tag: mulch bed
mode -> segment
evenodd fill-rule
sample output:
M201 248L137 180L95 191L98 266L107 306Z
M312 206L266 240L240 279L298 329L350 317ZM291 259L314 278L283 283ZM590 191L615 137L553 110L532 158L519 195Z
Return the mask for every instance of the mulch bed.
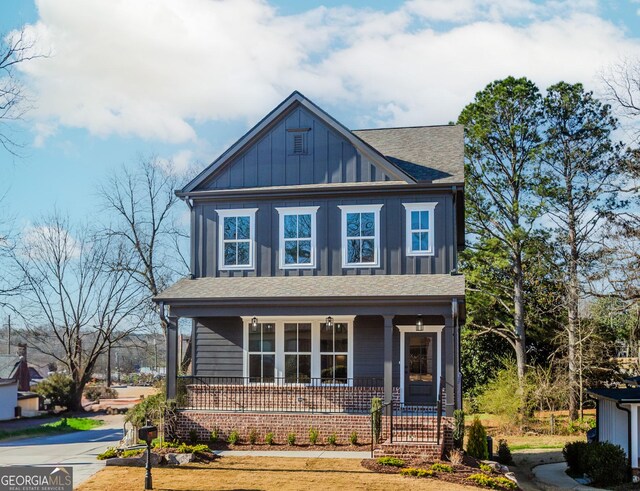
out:
M271 446L264 443L258 443L254 444L246 443L241 443L233 445L223 442L207 443L212 450L263 451L352 451L361 452L370 450L370 444L356 445L349 444L345 445L337 444L338 445L318 444L314 445L308 444L298 444L292 445L275 443Z
M471 486L477 485L473 482L466 479L471 475L481 472L478 461L475 458L465 455L463 459L463 463L459 465L452 465L454 472L450 473L446 472L437 472L437 477L421 478L422 479L436 479L440 481ZM389 474L399 474L402 468L408 468L429 469L434 462L433 460L413 459L402 459L405 463L405 467L395 467L378 463L377 459L365 459L360 463L363 467L374 472ZM500 474L493 474L494 478ZM450 461L444 463L451 465Z

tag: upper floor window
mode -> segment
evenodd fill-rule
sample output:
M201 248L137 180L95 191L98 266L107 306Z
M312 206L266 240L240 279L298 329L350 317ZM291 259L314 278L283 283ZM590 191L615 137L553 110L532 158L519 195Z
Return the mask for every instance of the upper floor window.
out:
M378 267L380 263L380 212L382 205L347 205L339 206L342 212L342 257L343 267Z
M319 207L313 207L287 208L277 208L279 215L279 245L280 267L283 269L304 268L311 268L315 267L316 250L316 213Z
M425 256L434 254L434 209L438 203L403 203L406 210L406 254L409 256Z
M248 209L217 210L219 218L219 226L218 257L220 270L245 269L253 269L254 265L255 245L255 216L257 209Z

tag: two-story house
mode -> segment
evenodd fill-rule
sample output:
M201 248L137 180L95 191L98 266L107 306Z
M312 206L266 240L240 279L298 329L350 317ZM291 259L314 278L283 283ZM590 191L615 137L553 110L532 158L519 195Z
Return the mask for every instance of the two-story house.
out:
M423 414L433 419L439 403L448 417L461 403L459 364L459 330L464 314L464 277L457 274L458 252L464 245L464 196L463 127L455 125L349 130L301 94L293 93L179 192L191 211L191 278L181 280L155 298L168 321L167 395L179 403L178 432L185 436L193 428L204 438L215 427L222 433L252 428L286 434L297 427L299 441L305 439L310 426L347 435L357 427L361 441L367 439L371 398L393 401L398 414L423 408ZM178 377L176 353L178 317L193 319L191 374Z

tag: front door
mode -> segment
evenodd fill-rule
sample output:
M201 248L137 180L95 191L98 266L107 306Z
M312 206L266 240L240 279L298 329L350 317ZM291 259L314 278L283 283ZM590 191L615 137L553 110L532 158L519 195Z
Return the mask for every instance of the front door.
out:
M405 392L404 403L409 404L428 404L437 402L437 345L437 333L406 333L405 338Z

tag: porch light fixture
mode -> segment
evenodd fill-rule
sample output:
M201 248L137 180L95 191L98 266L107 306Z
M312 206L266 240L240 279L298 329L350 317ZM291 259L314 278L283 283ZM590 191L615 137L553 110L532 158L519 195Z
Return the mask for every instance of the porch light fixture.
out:
M328 316L325 321L325 329L328 331L333 329L334 322L332 317L330 316Z
M257 317L254 316L251 320L251 324L250 324L252 333L256 333L258 330L258 321Z
M418 315L416 321L416 331L422 332L424 330L424 326L423 322L422 315Z

